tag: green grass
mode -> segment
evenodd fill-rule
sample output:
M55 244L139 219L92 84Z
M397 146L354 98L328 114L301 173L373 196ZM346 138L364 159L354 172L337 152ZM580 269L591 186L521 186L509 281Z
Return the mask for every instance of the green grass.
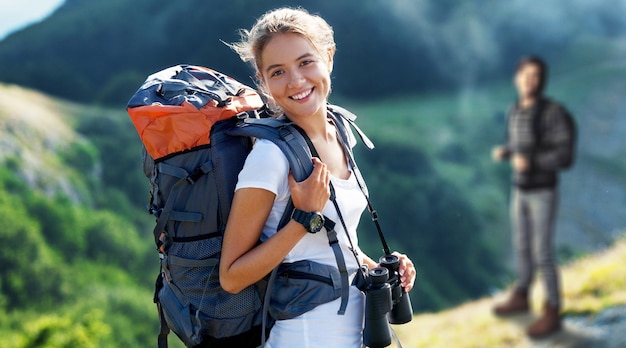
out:
M490 297L473 301L452 309L436 313L416 315L410 323L393 327L404 346L415 348L426 347L430 348L509 347L525 347L529 342L524 333L525 325L534 318L530 316L514 319L500 319L491 314L491 307L506 294L500 293ZM592 316L609 307L626 304L626 242L626 238L622 238L607 250L586 256L561 267L563 290L563 311L565 316ZM532 306L535 313L539 312L545 296L541 282L535 282L532 299ZM570 339L566 335L574 335L565 331L554 338L563 341Z

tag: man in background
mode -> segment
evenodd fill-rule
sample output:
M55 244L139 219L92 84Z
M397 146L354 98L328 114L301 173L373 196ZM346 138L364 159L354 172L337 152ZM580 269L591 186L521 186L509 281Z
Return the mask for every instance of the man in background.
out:
M493 148L492 156L495 161L509 160L512 168L511 220L517 269L517 279L512 291L507 300L494 307L494 313L499 316L504 316L529 312L529 293L537 268L541 272L547 295L541 317L527 328L527 334L533 338L541 338L561 329L561 296L559 271L555 261L554 248L555 223L558 205L558 174L560 170L570 167L574 160L575 128L574 122L567 110L557 102L542 95L546 84L548 68L543 60L535 56L522 57L518 63L514 78L514 82L519 98L510 109L507 116L507 144Z

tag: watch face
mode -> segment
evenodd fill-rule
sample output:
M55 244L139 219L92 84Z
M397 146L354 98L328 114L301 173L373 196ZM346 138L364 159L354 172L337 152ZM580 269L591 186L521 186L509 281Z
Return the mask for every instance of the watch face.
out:
M310 222L310 229L312 233L315 233L321 230L324 224L324 220L322 215L318 213L316 213L312 218Z

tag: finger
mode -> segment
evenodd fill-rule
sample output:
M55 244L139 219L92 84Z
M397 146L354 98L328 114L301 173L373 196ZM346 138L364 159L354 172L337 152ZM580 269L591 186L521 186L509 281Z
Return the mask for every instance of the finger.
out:
M317 173L318 173L317 180L322 183L323 183L326 189L328 189L328 186L330 182L330 172L328 169L326 164L321 161L317 163L315 168L319 170Z
M327 174L326 164L316 157L313 157L314 172L318 178L323 180Z
M406 271L406 261L408 258L403 254L398 253L400 252L395 251L391 254L397 256L399 261L399 267L398 271L401 277L402 276L403 276Z
M417 272L413 266L412 264L411 266L411 275L409 278L407 286L408 290L406 291L411 291L412 288L413 290L413 285L415 284L415 280L417 277Z
M316 157L312 157L312 161L315 167L316 164L323 163L320 159L321 158Z
M328 186L330 182L330 172L327 168L325 164L324 165L324 174L323 178L322 178L325 185L325 186L329 187Z
M415 280L415 273L411 271L410 276L405 277L401 277L401 279L402 285L406 292L408 292L412 290Z
M412 262L405 254L401 254L397 252L392 253L397 255L399 259L399 269L398 271L402 285L405 289L405 291L409 291L413 288L413 284L415 280L416 275L416 271L414 266Z

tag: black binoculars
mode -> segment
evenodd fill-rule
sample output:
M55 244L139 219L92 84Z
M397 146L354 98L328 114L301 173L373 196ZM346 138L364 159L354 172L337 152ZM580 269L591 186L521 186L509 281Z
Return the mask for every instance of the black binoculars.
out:
M381 267L370 269L367 274L363 274L364 279L357 285L366 295L365 318L365 325L363 335L363 342L367 347L374 348L388 347L391 343L391 329L389 324L403 324L412 320L413 314L409 295L406 293L401 285L400 277L398 272L399 266L399 260L397 256L393 255L385 255L379 259Z

